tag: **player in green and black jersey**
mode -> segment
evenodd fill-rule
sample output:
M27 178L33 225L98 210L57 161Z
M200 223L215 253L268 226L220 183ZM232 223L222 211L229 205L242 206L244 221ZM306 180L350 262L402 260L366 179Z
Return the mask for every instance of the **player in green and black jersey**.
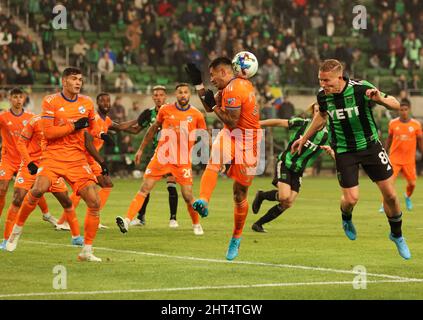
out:
M350 240L356 240L356 231L352 221L352 211L358 200L359 189L358 184L358 172L360 164L368 175L378 186L383 196L384 207L391 229L389 237L395 243L400 254L404 259L409 259L411 255L405 240L402 236L402 215L393 182L393 171L388 156L380 143L375 122L372 113L372 107L377 103L391 110L399 110L400 103L393 97L381 92L367 81L358 81L349 79L343 76L343 68L340 62L332 58L323 62L319 70L319 80L321 88L317 96L320 112L314 118L307 132L293 144L291 151L301 153L306 142L328 118L331 137L331 143L335 153L338 178L342 191L341 203L342 223L345 233Z
M165 104L167 96L165 87L159 85L153 87L152 93L152 98L155 104L154 107L145 110L138 116L137 123L134 127L138 133L143 130L150 127L155 121L159 110L162 105ZM178 203L178 193L176 187L176 182L174 177L171 175L167 177L167 188L169 195L170 218L169 223L169 227L174 228L178 227L178 223L176 219ZM145 200L143 205L139 212L138 217L131 222L131 226L144 225L145 223L145 213L150 197L150 193ZM158 142L160 132L158 132L153 141L153 148L151 148L152 153L156 149ZM150 159L153 154L152 154L145 159Z
M283 119L272 119L260 121L260 126L276 126L287 127L291 133L286 150L278 155L275 171L275 176L272 184L278 188L266 192L259 190L256 195L252 205L253 213L258 213L263 200L276 201L280 203L274 206L263 216L252 225L252 229L257 232L266 232L263 228L263 224L267 223L275 219L287 209L292 206L300 190L302 176L307 164L312 164L319 155L324 150L333 156L333 151L329 145L329 134L324 124L307 142L304 146L305 150L301 155L297 154L293 155L289 152L292 145L305 131L311 122L311 119L294 118L289 120ZM308 109L311 115L319 112L319 107L317 103L313 103Z

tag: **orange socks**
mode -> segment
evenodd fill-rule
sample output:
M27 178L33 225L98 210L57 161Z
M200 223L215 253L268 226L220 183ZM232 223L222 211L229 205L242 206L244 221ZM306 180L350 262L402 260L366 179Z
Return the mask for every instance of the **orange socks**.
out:
M70 229L71 229L71 235L74 237L79 236L80 234L79 224L77 218L75 210L75 207L72 205L71 207L64 210L65 220L68 221Z
M199 214L192 208L192 204L187 204L187 208L189 213L192 220L192 224L199 224L200 222Z
M4 239L8 239L12 231L14 225L16 221L17 215L18 217L19 207L16 207L12 202L9 207L5 224L4 237Z
M127 217L131 222L134 218L138 213L144 202L146 197L144 197L139 191L131 202L130 206L127 212Z
M29 216L35 209L37 205L40 198L35 198L32 194L30 190L25 197L21 206L17 220L16 224L21 227L22 227Z
M84 245L92 245L94 239L96 235L98 229L100 218L98 209L95 209L87 208L87 211L85 219L84 232Z
M111 192L112 188L102 188L98 193L99 196L101 201L100 208L101 211L102 209L106 203L109 196Z
M216 186L218 178L219 166L209 165L208 165L202 176L201 180L200 189L200 198L206 200L208 203L214 190ZM217 172L216 170L217 167Z
M75 211L75 209L78 205L81 199L81 197L76 195L76 193L74 192L70 195L69 199L70 198L73 204L73 208ZM58 221L57 220L57 224L63 224L66 220L66 213L65 210L62 214L62 215Z
M234 226L233 237L236 238L240 238L242 234L243 228L245 224L246 219L248 212L248 203L247 199L244 199L243 201L239 203L235 203L234 214Z
M40 208L43 214L45 214L49 212L48 207L46 200L44 196L42 196L39 200L38 205Z

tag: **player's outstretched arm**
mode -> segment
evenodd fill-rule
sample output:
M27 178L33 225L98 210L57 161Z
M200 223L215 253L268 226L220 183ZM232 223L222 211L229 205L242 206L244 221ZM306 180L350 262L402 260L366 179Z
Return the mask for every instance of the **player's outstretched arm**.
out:
M31 159L27 148L32 136L29 137L22 135L22 132L18 139L17 144L17 148L20 154L25 166L29 164L31 161Z
M314 117L309 127L305 132L303 136L302 136L293 143L291 147L291 153L299 152L297 154L301 154L302 148L306 141L312 136L320 129L326 124L327 112L318 112Z
M147 131L135 156L135 165L139 165L141 160L142 154L146 146L151 143L151 142L161 126L161 123L156 120L156 122L151 125Z
M84 144L86 149L91 156L100 164L104 162L104 159L100 154L95 147L93 143L93 137L88 131L84 131L84 137L85 141Z
M420 151L420 153L422 153L423 155L423 135L418 135L417 138L417 144Z
M288 128L288 120L286 119L265 119L267 120L263 120L259 121L260 125L266 127L283 127Z
M394 97L386 94L382 94L378 89L368 89L365 94L368 98L390 110L394 110L398 111L400 108L400 104L398 100Z
M391 134L389 134L385 143L385 149L388 153L389 151L389 150L391 146L393 139L393 135Z
M142 127L138 125L137 119L119 123L113 122L111 127L110 128L111 130L118 131L122 131L133 134L137 134L143 129Z

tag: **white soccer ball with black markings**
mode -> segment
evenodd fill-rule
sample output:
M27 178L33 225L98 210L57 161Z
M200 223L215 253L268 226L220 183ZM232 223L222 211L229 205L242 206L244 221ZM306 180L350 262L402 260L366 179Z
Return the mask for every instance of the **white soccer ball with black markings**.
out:
M248 79L252 77L257 73L258 69L258 61L256 57L253 53L246 51L241 51L236 54L233 59L232 62L233 69L237 77Z

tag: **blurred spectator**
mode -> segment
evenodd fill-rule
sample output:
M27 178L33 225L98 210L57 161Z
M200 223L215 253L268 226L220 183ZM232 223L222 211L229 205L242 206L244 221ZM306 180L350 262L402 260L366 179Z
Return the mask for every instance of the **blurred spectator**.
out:
M4 30L1 30L0 33L0 46L4 45L8 45L12 43L12 35L8 30L7 28L4 28Z
M95 41L91 43L90 48L86 53L85 57L89 67L93 70L97 67L98 62L100 58L100 52L98 48L98 45L96 41Z
M20 71L16 78L16 84L21 85L33 85L34 83L34 79L30 72L29 73L28 69L25 68Z
M141 37L142 31L140 27L140 23L138 19L134 19L130 25L129 24L125 33L125 36L129 44L130 51L134 51L139 49L141 41Z
M131 65L135 63L135 59L134 55L131 51L129 46L127 44L122 51L118 53L117 59L117 63L121 65L126 66Z
M73 65L76 65L77 67L81 67L81 66L85 60L85 57L87 52L90 47L85 41L85 40L82 36L79 41L73 46L73 52L72 50L74 61Z
M157 13L159 16L168 17L169 17L174 13L175 9L171 3L170 4L167 0L164 0L160 1L157 7Z
M404 42L405 53L404 66L409 69L411 70L419 67L420 63L419 53L422 46L420 39L417 39L414 32L411 32L408 36L406 40Z
M408 91L408 82L405 74L401 74L397 80L396 83L396 91L398 95L401 91Z
M59 87L61 84L61 77L59 71L55 71L49 75L49 77L48 84L50 85Z
M295 108L294 106L289 99L289 98L288 94L285 94L283 98L283 101L279 108L278 117L282 119L289 119L293 116L295 115Z
M264 86L268 85L273 86L278 86L280 83L280 79L281 75L280 68L276 66L271 58L267 58L265 63L261 68L261 74L262 82Z
M100 57L103 57L105 53L108 54L109 58L112 60L113 64L116 64L117 62L117 58L115 52L111 49L109 41L106 41L106 42L103 49L102 49L100 53Z
M132 108L128 110L128 116L127 114L128 120L130 120L137 119L141 112L141 110L140 103L138 101L134 101L132 105Z
M97 66L98 74L100 83L104 83L106 76L112 73L113 73L114 68L114 64L112 60L110 58L109 54L106 52L99 60Z
M50 21L46 18L42 24L41 23L40 27L42 42L43 51L44 55L53 53L52 52L54 35L52 26Z
M121 96L117 96L113 104L109 114L110 118L114 121L119 123L120 122L126 121L126 111L122 103L122 98Z
M162 33L161 29L157 29L154 33L154 35L150 38L148 38L148 44L150 48L149 51L149 61L152 66L155 66L160 65L164 63L163 59L164 57L164 48L166 40Z
M130 93L134 91L134 85L133 83L126 73L120 73L120 75L116 78L115 82L115 86L114 84L116 90L122 93Z
M47 53L44 58L41 62L41 66L40 67L42 72L49 73L51 73L57 70L58 70L57 64L56 63L52 57L51 53Z

